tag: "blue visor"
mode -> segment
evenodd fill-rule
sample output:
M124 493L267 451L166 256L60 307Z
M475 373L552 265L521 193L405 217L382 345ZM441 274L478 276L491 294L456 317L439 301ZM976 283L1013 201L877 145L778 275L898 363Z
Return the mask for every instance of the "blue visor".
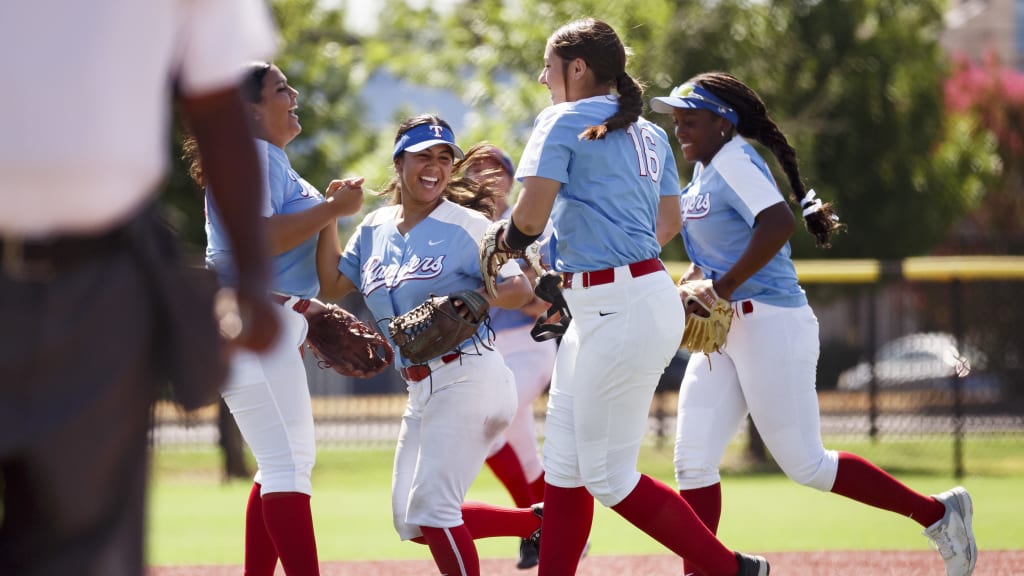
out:
M685 83L673 89L669 96L653 98L650 103L652 110L658 113L671 114L675 108L692 109L706 109L724 118L734 125L738 124L738 115L735 110L709 91L697 85L690 83Z
M464 158L464 153L455 143L454 133L445 126L433 124L421 124L410 129L401 135L395 146L393 156L395 160L403 151L419 152L438 144L446 144L451 148L455 158L460 160Z

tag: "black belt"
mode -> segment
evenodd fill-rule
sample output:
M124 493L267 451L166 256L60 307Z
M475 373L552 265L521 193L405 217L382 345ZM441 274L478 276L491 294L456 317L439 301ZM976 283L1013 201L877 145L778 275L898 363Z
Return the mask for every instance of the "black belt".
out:
M12 279L21 280L47 280L57 273L91 260L123 249L129 245L127 226L123 226L99 235L61 236L45 240L26 240L21 237L0 235L0 272Z

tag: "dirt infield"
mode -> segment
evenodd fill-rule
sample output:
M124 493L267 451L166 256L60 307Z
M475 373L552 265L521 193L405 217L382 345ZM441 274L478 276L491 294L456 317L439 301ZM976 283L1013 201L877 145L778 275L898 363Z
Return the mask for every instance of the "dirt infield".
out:
M772 563L772 576L943 576L945 572L941 559L936 552L926 551L860 551L830 552L791 552L766 554ZM681 564L675 557L666 555L624 556L596 556L587 557L581 564L577 576L677 576L681 574ZM321 576L433 576L438 573L430 560L416 561L326 562L321 564ZM1018 576L1024 573L1024 550L1018 551L984 551L980 553L974 576ZM147 576L237 576L243 573L240 566L216 566L150 567ZM481 563L481 574L488 576L531 576L537 570L516 570L513 559L483 559ZM279 565L277 575L284 576Z

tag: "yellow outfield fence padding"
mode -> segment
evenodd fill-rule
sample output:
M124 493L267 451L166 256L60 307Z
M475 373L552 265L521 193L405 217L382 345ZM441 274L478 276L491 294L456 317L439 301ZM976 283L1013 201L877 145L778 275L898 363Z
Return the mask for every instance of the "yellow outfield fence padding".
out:
M945 256L913 257L902 260L883 261L870 259L807 259L793 261L801 283L858 284L875 283L883 279L928 282L1003 280L1024 280L1024 256L1006 256L983 255L979 256ZM678 280L691 264L684 261L670 261L665 263L671 275Z

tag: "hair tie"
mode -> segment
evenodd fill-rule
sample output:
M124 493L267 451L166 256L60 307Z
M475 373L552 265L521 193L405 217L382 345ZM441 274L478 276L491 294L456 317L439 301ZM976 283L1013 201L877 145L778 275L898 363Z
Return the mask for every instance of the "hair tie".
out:
M822 206L822 201L817 198L814 189L809 189L806 194L805 197L801 200L800 205L803 209L802 214L805 217L821 210Z

